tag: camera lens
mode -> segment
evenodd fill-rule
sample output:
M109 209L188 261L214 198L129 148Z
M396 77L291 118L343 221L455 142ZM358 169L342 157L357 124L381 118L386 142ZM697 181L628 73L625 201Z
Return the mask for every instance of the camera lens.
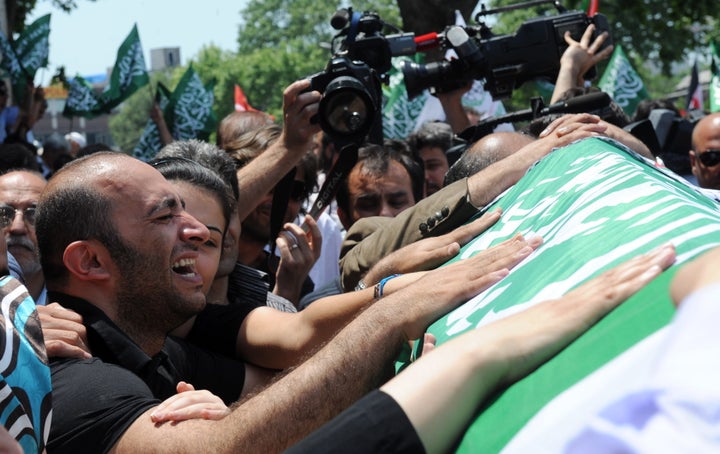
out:
M330 82L327 87L320 105L320 120L322 125L330 130L332 135L349 136L365 136L369 131L375 108L371 95L361 81L355 78L347 76L341 76Z

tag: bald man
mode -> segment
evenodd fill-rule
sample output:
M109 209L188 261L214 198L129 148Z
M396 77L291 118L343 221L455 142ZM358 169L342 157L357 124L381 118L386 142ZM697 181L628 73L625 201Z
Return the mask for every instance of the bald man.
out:
M693 175L697 178L698 185L704 188L715 189L720 189L720 113L715 113L707 116L700 120L693 129L692 138L692 148L689 152L689 156Z

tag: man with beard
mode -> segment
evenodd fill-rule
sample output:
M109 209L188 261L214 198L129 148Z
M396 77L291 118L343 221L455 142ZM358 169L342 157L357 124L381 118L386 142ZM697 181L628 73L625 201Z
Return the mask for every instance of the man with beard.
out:
M192 383L198 389L207 389L229 403L238 399L241 393L268 376L241 363L207 353L166 335L204 307L203 280L195 269L199 246L209 240L209 230L186 212L175 188L153 167L120 153L99 153L69 163L54 176L39 199L36 225L41 259L50 298L81 314L93 357L88 359L53 359L51 365L53 384L53 417L48 452L82 452L90 447L101 452L277 452L292 445L383 382L406 340L419 338L436 317L501 279L540 244L539 239L525 241L521 236L440 271L431 273L408 288L377 300L315 355L257 395L233 407L233 411L220 421L195 420L174 424L156 424L154 412L161 400L173 395L180 380Z
M50 299L82 315L89 344L95 359L52 360L54 412L59 417L53 421L51 436L60 450L105 445L107 450L136 418L163 399L174 395L179 381L187 381L203 389L211 389L227 403L237 401L242 393L266 381L272 374L237 361L209 353L182 342L167 338L167 333L198 313L205 305L201 276L194 270L198 247L209 239L208 229L184 211L183 202L169 183L152 167L120 153L98 153L74 162L55 176L40 197L37 222L38 241ZM93 386L78 385L83 379L90 380ZM105 418L96 418L104 411Z
M37 202L40 195L47 183L44 177L38 172L27 170L13 170L0 176L0 222L7 245L7 249L17 260L23 272L24 282L30 294L39 306L45 304L46 300L45 283L37 248L37 240L35 230L35 211Z

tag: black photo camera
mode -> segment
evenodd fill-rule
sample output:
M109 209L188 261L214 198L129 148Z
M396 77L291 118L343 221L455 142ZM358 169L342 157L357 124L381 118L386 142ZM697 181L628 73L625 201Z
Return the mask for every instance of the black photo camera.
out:
M340 32L333 38L331 49L333 54L324 71L310 76L311 90L317 90L323 94L317 120L325 133L329 135L336 144L362 143L369 134L371 142L382 143L381 109L382 101L381 85L383 78L392 66L391 57L402 55L413 55L416 51L413 33L401 33L386 35L382 33L384 27L396 28L382 21L377 14L371 12L357 13L348 8L338 10L331 19L331 25Z
M434 62L423 65L405 61L403 72L409 98L415 97L427 88L435 92L445 92L461 87L471 80L485 80L485 90L491 93L494 99L508 98L513 90L527 81L539 78L555 81L560 68L560 58L568 46L563 36L568 30L574 39L580 40L588 25L594 23L596 28L594 36L610 29L606 17L600 14L590 17L580 11L567 12L555 1L547 1L559 9L559 14L531 19L522 24L515 34L496 36L484 22L477 26L450 26L444 34L443 47L456 50L458 59ZM481 16L526 7L540 2L530 2L492 10L482 10L476 17L477 22ZM584 77L591 78L595 76L593 67ZM611 38L602 43L604 48L611 43Z
M311 85L310 89L323 93L317 118L323 130L335 140L342 143L351 142L361 142L367 136L376 120L380 116L381 96L380 80L375 70L362 62L358 61L352 61L345 56L331 58L325 70L310 77Z

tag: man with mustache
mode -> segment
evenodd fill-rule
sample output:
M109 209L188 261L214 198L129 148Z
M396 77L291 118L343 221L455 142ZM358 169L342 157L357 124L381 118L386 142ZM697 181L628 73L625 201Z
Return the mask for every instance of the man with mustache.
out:
M40 173L29 170L12 170L0 176L0 223L7 245L7 249L17 260L23 272L25 284L30 294L38 305L44 305L46 300L45 281L39 259L35 229L35 209L40 194L48 183Z

